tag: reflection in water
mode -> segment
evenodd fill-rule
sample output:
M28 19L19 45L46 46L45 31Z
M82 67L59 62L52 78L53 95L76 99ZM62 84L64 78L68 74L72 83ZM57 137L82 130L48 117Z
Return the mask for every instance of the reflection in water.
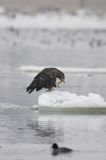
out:
M67 115L61 114L57 115L41 114L37 112L35 112L29 109L13 109L15 110L9 109L4 109L4 111L0 112L0 140L1 144L4 143L9 143L14 144L18 143L29 144L33 144L37 147L37 144L43 144L49 147L50 147L52 143L59 143L60 146L66 146L67 148L71 148L75 150L75 151L84 152L91 152L89 151L97 152L97 151L101 152L105 152L106 150L106 116L94 115L83 116L79 115ZM49 146L47 145L50 144Z
M81 145L82 148L91 148L90 146L91 144L94 149L95 144L99 147L103 145L106 145L106 129L105 125L106 117L104 116L81 116L63 115L40 115L40 113L38 117L35 121L31 121L27 123L27 125L29 128L29 129L33 131L34 137L39 141L37 142L47 143L60 142L64 142L71 145L76 145L77 143L77 147Z
M45 121L39 119L34 122L28 122L28 124L27 124L33 132L33 133L38 140L39 141L43 141L41 142L47 143L45 142L50 143L56 141L60 141L62 140L64 135L63 132L63 127L55 122L51 120Z

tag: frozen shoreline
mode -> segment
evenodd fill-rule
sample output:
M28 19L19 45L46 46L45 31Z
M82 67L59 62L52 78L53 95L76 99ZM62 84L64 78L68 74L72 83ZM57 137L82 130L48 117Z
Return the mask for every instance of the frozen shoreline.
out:
M29 15L22 14L18 14L18 13L12 17L13 16L9 16L3 15L5 14L0 15L0 28L5 28L9 27L18 28L27 28L34 29L38 28L59 29L106 29L106 17L99 17L96 15L86 15L82 14L72 15L65 12L55 13L57 12L48 12L46 13L40 13L33 16Z

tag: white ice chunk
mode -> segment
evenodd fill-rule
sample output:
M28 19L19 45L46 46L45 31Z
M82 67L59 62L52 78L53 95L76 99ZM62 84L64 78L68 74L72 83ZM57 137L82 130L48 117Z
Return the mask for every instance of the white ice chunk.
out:
M56 91L51 91L53 92L48 92L44 93L38 97L38 105L44 107L64 107L62 108L69 107L106 107L106 103L105 101L99 94L89 93L88 96L80 95L79 95L65 91L64 92Z

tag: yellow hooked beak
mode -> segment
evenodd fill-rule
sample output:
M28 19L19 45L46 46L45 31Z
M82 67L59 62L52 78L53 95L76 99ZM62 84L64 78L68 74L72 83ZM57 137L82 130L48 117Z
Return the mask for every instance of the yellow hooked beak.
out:
M65 80L62 80L63 83L65 83Z

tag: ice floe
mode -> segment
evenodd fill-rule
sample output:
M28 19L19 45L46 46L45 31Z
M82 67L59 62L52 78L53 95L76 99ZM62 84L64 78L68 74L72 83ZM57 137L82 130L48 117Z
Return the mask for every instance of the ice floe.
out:
M64 72L79 73L106 73L106 68L80 68L66 67L56 66L56 68L57 68L63 71ZM17 69L21 70L19 71L28 72L38 72L47 67L53 67L55 66L42 66L28 65L23 65Z
M10 103L0 103L0 109L25 109L29 107L25 106L24 106Z
M101 97L101 95L92 93L89 93L88 96L80 95L74 94L76 93L72 93L65 91L51 91L53 92L48 92L44 93L38 97L38 105L41 107L64 107L62 108L69 107L106 107L106 103L104 99L104 98Z

